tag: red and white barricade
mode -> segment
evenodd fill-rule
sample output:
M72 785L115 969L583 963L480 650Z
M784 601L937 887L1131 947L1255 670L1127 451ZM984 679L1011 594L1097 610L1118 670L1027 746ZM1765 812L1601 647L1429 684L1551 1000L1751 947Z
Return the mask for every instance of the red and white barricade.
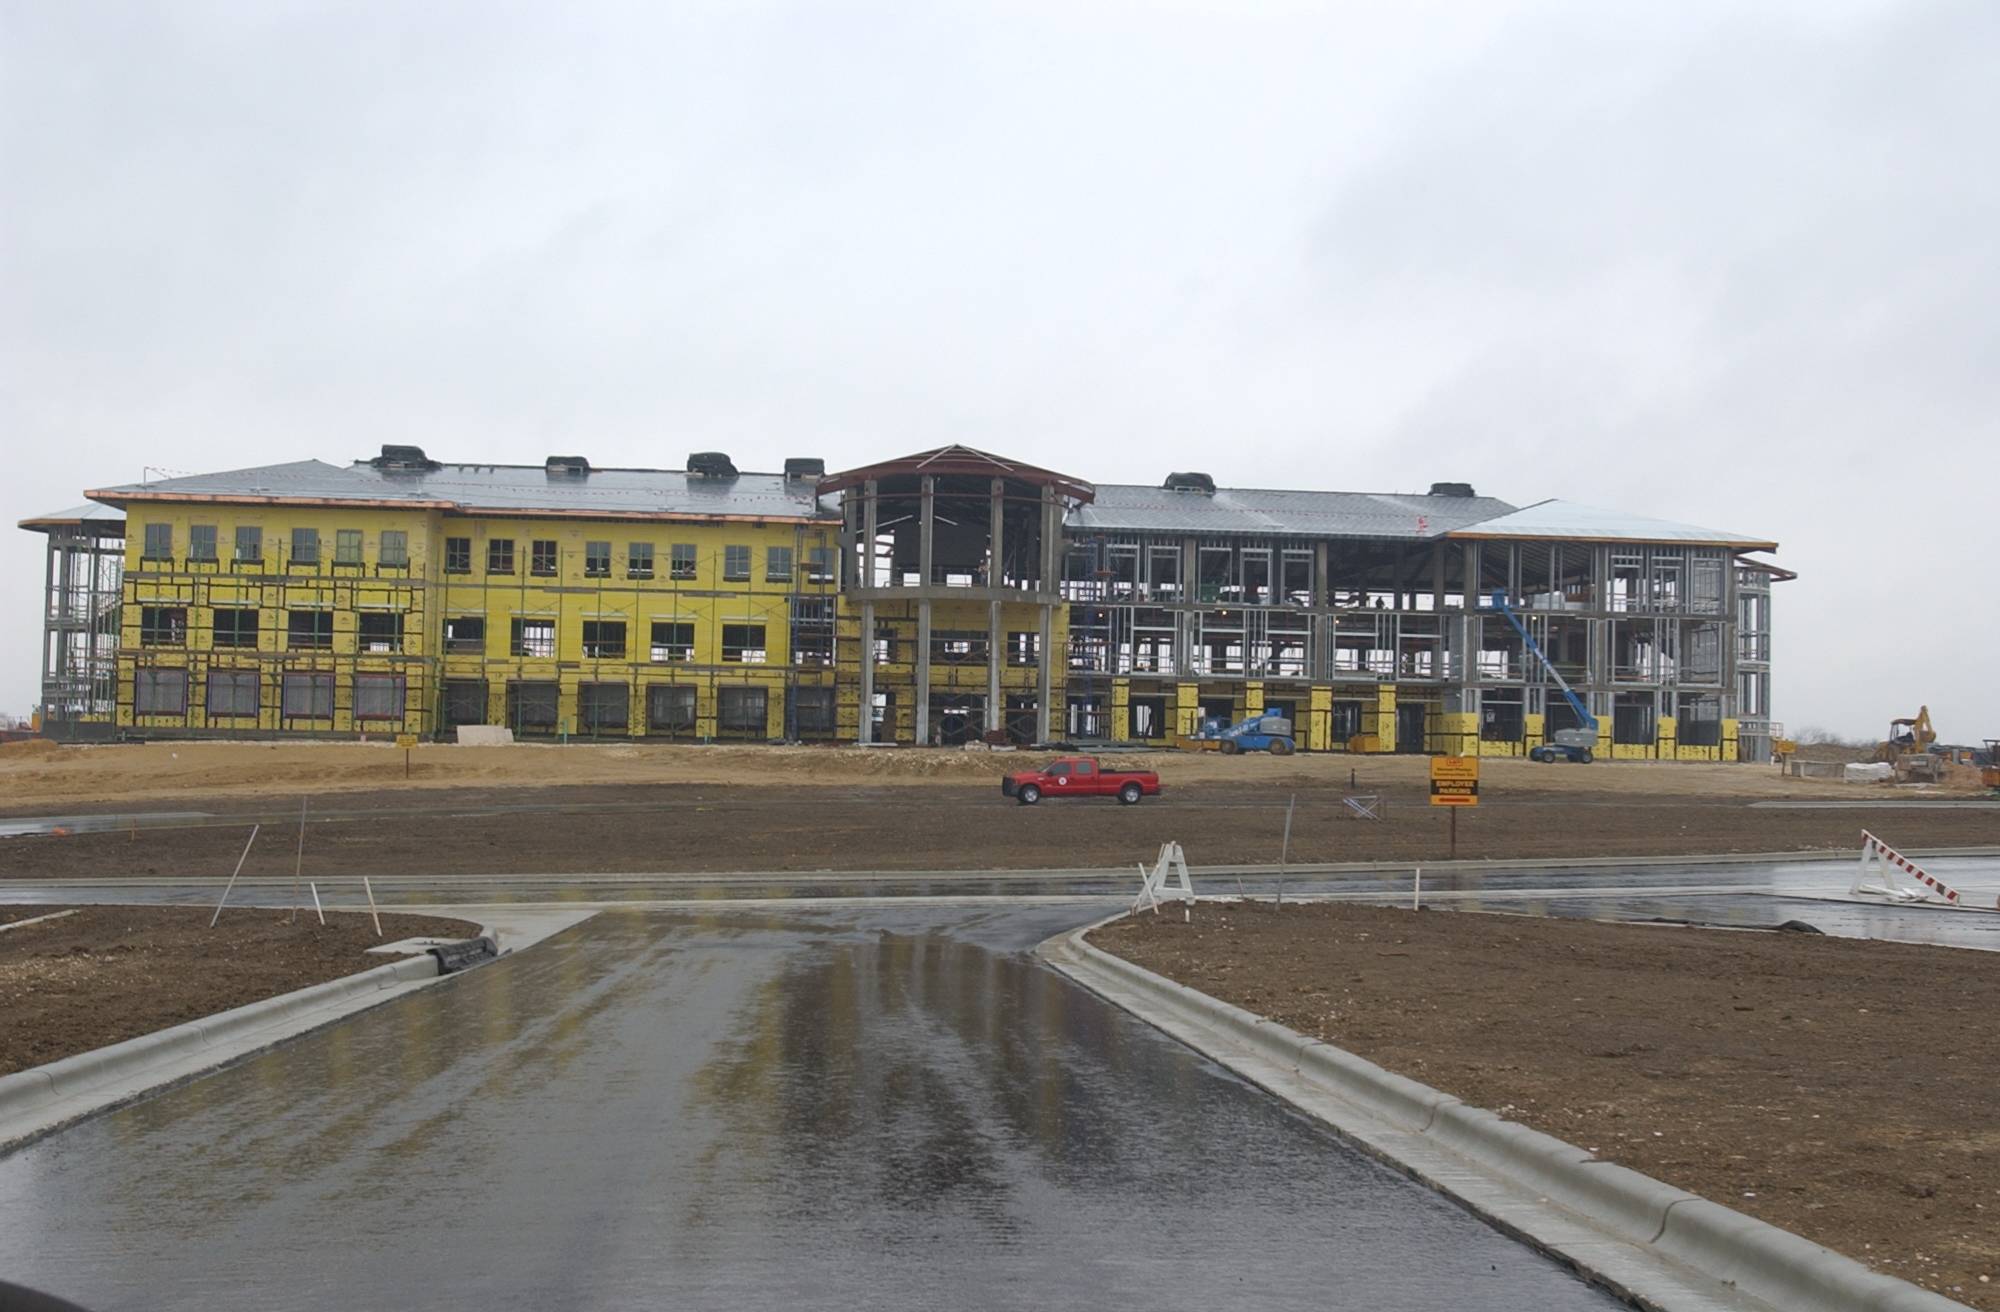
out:
M1941 881L1864 829L1859 869L1850 893L1855 896L1877 897L1900 902L1938 902L1952 906L1964 906L1960 891Z

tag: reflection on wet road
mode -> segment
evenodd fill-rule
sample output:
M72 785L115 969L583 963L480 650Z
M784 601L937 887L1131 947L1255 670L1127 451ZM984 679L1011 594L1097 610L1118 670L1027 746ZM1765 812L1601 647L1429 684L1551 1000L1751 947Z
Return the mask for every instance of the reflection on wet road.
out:
M1078 907L813 909L775 904L765 911L612 911L522 954L398 1001L217 1076L81 1125L0 1161L0 1273L101 1308L446 1306L451 1307L1282 1307L1558 1309L1616 1307L1612 1300L1032 961L1028 947L1080 919Z
M1855 873L1852 862L1816 860L1675 863L1614 863L1546 869L1523 865L1430 867L1422 879L1426 906L1598 919L1683 921L1739 928L1769 928L1802 919L1831 934L2000 950L2000 856L1929 857L1924 867L1965 893L1965 908L1896 906L1844 900ZM1112 911L1128 905L1136 888L1136 873L1093 871L691 875L427 876L416 874L378 878L372 887L385 905L481 907L516 904L588 905L630 903L674 905L813 900L1071 901ZM1306 896L1408 905L1411 869L1294 868L1282 876L1265 866L1194 870L1195 888L1203 895ZM0 881L0 903L132 902L212 905L222 886L217 880ZM233 904L288 905L289 881L243 881L231 896ZM358 879L319 883L328 905L365 906Z

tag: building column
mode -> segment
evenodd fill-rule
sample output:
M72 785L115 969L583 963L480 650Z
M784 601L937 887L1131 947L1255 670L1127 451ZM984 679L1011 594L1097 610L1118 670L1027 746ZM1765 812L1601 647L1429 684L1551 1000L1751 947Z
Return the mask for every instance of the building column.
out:
M850 488L843 496L839 586L852 586L859 577L860 536L861 530L861 508L859 500Z
M1053 701L1056 695L1057 654L1053 649L1053 607L1062 604L1060 571L1063 559L1059 502L1052 487L1041 488L1041 541L1039 590L1043 599L1038 602L1037 707L1036 737L1038 742L1049 742L1053 736Z
M987 690L985 726L988 733L998 732L1004 724L1001 685L1001 670L1003 658L1002 606L997 598L989 602ZM997 589L1003 586L1005 577L1003 558L1004 498L1005 483L1003 479L995 478L991 482L989 541L988 589Z
M920 505L920 587L927 588L932 585L934 526L935 480L933 476L926 475L921 478Z
M930 741L930 675L932 604L925 592L919 592L923 599L919 601L917 649L913 657L916 677L915 741L918 746L928 746ZM926 474L920 481L920 530L919 545L920 589L928 590L932 583L933 565L935 478Z
M1005 575L1003 555L1004 503L1004 480L995 477L991 482L989 525L989 562L987 586L993 588L1003 587Z
M1038 607L1039 635L1037 721L1036 734L1038 743L1051 741L1053 685L1053 606L1043 604Z
M915 726L915 743L919 746L930 745L930 663L932 604L927 597L918 602L918 619L917 650L913 655L916 689Z
M1196 647L1198 622L1196 608L1199 603L1195 573L1197 568L1198 554L1194 538L1184 538L1180 544L1182 588L1181 607L1176 614L1176 675L1182 677L1198 674L1199 664ZM1183 735L1194 730L1180 730Z
M998 599L989 602L989 648L987 670L987 689L985 723L988 733L1002 728L1002 706L1001 669L1003 657L1002 607Z
M863 508L863 531L864 539L860 578L862 587L870 589L879 585L876 572L879 489L878 481L870 478L865 485Z
M874 653L875 609L872 601L863 601L860 610L861 637L860 642L860 707L856 741L862 745L871 745L874 740L872 718L875 683L875 660Z

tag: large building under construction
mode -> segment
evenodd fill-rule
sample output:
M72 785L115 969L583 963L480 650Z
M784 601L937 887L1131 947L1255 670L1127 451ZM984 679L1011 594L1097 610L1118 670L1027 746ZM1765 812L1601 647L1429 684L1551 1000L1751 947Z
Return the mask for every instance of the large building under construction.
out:
M1445 482L1420 495L1226 488L1204 473L1174 473L1143 484L1098 484L957 445L829 475L819 460L788 460L780 473L741 472L721 453L691 455L684 470L602 468L562 455L532 467L443 463L410 446L340 467L313 460L88 491L88 506L22 521L49 541L41 723L57 737L449 736L462 725L504 725L522 737L960 744L968 740L1171 742L1210 718L1284 711L1302 750L1523 755L1579 719L1553 675L1569 683L1600 723L1599 757L1695 760L1767 760L1772 748L1770 634L1773 542L1552 500L1518 506ZM1546 657L1527 650L1510 610Z

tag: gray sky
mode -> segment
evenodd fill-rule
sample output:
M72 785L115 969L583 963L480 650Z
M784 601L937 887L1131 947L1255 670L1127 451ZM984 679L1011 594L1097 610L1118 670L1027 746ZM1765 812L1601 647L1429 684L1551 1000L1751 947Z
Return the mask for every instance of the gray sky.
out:
M959 440L1109 483L1199 467L1234 485L1414 491L1448 478L1521 504L1552 495L1777 539L1800 578L1777 593L1777 716L1866 736L1927 700L1948 740L1998 734L2000 387L2000 7L1987 0L1329 5L354 4L0 0L0 407L9 523L156 467L193 472L312 457L339 462L403 441L446 459L528 462L572 450L603 464L679 466L688 450L725 448L747 469L818 454L835 467ZM9 528L0 539L0 706L24 711L35 697L41 539Z

